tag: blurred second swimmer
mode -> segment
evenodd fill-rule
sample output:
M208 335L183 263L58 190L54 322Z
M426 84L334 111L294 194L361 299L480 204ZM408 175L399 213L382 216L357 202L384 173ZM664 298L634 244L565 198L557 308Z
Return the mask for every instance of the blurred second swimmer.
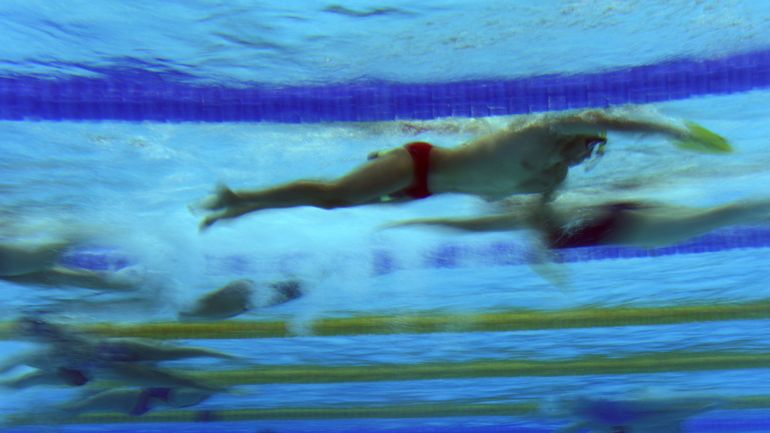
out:
M82 386L98 378L116 380L128 386L188 388L219 392L222 388L186 375L158 367L159 362L202 357L235 360L235 356L205 348L163 344L155 341L133 338L106 338L82 333L62 325L52 323L38 317L24 316L16 322L17 337L42 345L42 347L13 357L0 364L0 375L19 366L28 366L38 370L2 384L14 388L38 385L57 385Z
M533 230L540 235L547 247L557 249L584 247L602 245L614 245L650 248L674 244L725 226L770 222L770 201L746 201L705 208L698 208L629 200L594 204L573 205L545 204L524 205L509 213L467 218L431 218L407 220L390 224L389 227L408 226L434 226L473 232L485 232L523 230Z
M201 297L188 309L179 312L179 319L185 321L219 320L234 317L257 308L269 307L281 304L297 299L303 295L302 284L297 280L289 280L271 283L266 286L259 286L251 280L241 279L232 282Z

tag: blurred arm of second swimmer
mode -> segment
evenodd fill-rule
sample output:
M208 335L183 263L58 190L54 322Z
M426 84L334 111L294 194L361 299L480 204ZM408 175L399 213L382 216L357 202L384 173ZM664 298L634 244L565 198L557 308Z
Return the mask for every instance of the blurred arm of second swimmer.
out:
M179 313L179 319L185 321L221 320L239 315L253 308L252 297L255 291L255 285L251 280L241 279L230 283L205 295L196 301L192 307Z
M192 307L179 313L179 319L183 321L195 321L220 320L234 317L259 307L266 307L281 304L298 298L303 295L302 285L299 281L293 280L282 281L270 284L266 287L257 287L253 281L246 279L232 281L225 286L209 293L198 299Z
M54 266L59 258L63 250L70 245L66 243L51 243L53 244L35 245L24 245L0 244L0 277L12 277L46 270Z

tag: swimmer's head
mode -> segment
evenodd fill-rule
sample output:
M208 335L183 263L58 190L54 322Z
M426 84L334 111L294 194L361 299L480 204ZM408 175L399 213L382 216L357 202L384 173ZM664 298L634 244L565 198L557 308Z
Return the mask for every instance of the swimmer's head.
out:
M606 134L602 133L601 134L589 136L577 136L568 143L564 151L564 156L567 163L571 166L579 164L588 159L594 158L598 158L604 155L607 141Z
M600 157L604 155L606 148L607 138L605 133L592 137L587 139L585 145L591 154L588 156L595 157Z

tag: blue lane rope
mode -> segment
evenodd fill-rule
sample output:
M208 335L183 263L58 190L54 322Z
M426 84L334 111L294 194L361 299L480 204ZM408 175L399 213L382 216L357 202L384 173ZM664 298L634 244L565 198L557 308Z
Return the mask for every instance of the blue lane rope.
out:
M770 50L760 50L716 59L682 59L603 72L568 75L544 75L505 80L476 80L439 83L359 82L312 86L278 87L256 84L245 87L208 86L188 83L189 77L134 69L100 69L96 77L60 77L14 76L0 77L0 120L104 120L186 122L263 121L291 123L342 121L376 121L400 119L426 119L451 116L462 117L502 115L684 99L696 96L727 94L770 87Z
M705 253L738 249L770 247L770 229L758 227L734 227L713 232L676 245L649 249L619 246L598 246L564 249L555 251L553 258L555 262L566 263L602 260L622 259ZM527 246L517 242L494 242L481 247L470 248L458 243L447 243L433 250L426 258L425 267L442 268L462 267L464 262L473 261L496 265L513 265L530 263L531 255ZM375 265L375 269L384 270L395 265L395 255L388 256L381 252L381 256Z
M622 259L704 253L742 249L770 247L770 229L749 226L724 229L693 239L687 242L667 247L648 249L613 246L599 246L560 250L555 253L554 260L558 262L567 263L601 260ZM455 268L473 265L488 265L503 266L528 264L531 259L528 245L513 241L494 241L481 244L469 244L457 242L446 242L425 251L422 259L417 266L421 268ZM135 264L133 260L122 253L119 249L100 247L85 247L72 249L62 257L59 263L67 267L88 269L98 271L116 271ZM404 268L400 262L398 251L382 248L377 248L371 251L371 269L374 275L388 274ZM209 264L225 269L233 267L232 271L239 272L244 268L249 268L250 258L245 256L207 255L206 259Z

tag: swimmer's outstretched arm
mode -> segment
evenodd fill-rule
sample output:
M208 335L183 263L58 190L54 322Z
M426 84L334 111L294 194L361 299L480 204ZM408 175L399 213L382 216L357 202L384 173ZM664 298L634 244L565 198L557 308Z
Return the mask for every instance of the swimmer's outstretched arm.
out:
M601 134L608 130L620 132L641 133L655 133L665 136L674 142L678 147L693 151L704 153L728 153L733 150L727 139L691 121L684 121L683 126L662 117L656 119L645 116L637 116L620 112L600 110L587 110L576 114L558 117L549 121L549 126L562 133L581 135Z
M717 207L702 209L695 209L661 205L651 208L628 211L625 217L625 224L617 229L614 244L651 248L675 244L704 234L722 227L745 224L767 224L770 220L770 202L764 201L749 201L747 202L737 202Z
M569 134L595 134L610 130L619 132L642 133L655 133L662 134L674 139L685 139L689 132L687 128L663 119L653 119L639 117L635 118L631 115L604 110L592 109L554 119L549 123L561 132Z
M465 231L480 232L509 231L531 228L533 225L530 218L522 214L514 213L508 213L475 218L421 218L402 221L397 222L386 225L385 228L422 225L425 226L436 226Z

